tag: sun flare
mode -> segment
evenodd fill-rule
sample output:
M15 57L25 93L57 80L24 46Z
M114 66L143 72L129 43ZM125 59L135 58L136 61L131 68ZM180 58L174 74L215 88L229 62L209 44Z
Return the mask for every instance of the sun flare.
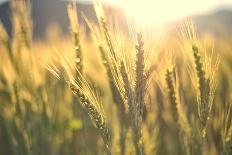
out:
M218 0L203 0L205 1L199 0L147 0L111 0L107 1L104 2L106 2L117 6L123 9L127 16L131 17L137 22L144 25L161 25L164 23L177 20L184 17L189 16L196 14L203 13L207 12L215 8L216 4L217 6L219 2Z
M146 2L138 1L134 1L130 0L126 2L121 6L122 8L128 16L134 18L137 22L141 24L154 25L159 25L172 19L176 18L178 12L177 12L170 14L170 12L168 11L164 11L169 8L168 7L165 3L165 1L159 1L159 3L156 2L158 1L146 0L144 1Z

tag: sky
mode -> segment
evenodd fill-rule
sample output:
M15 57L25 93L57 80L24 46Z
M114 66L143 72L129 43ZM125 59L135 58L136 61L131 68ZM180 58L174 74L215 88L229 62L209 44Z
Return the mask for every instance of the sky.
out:
M219 9L223 7L224 8L231 8L232 11L232 0L100 0L105 3L112 4L110 5L115 5L123 9L126 14L134 18L140 22L151 23L158 23L177 20L178 19L196 14L202 14L211 12ZM83 2L90 2L93 0L78 0L76 1ZM6 0L0 0L0 3L4 1L8 1ZM65 1L63 0L56 0L59 1Z
M189 16L196 14L200 14L209 13L219 9L223 7L224 8L231 8L232 11L232 0L101 0L103 1L120 7L130 16L137 20L138 22L150 24L168 22L177 20L184 17ZM90 0L80 0L86 2Z

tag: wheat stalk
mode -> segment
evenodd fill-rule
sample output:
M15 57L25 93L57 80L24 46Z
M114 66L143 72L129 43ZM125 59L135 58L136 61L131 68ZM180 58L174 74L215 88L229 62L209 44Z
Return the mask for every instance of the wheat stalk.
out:
M80 73L83 73L82 54L80 40L80 34L78 29L79 29L77 14L77 9L75 3L70 3L68 6L68 12L71 30L73 38L73 42L75 50L75 59L76 67Z
M79 73L83 74L82 49L81 51L80 37L78 20L77 9L75 2L72 3L69 3L67 7L68 16L69 16L70 25L73 41L74 48L75 54L75 66ZM75 119L79 117L80 116L78 116L81 110L82 110L80 104L81 104L79 98L76 98L74 95L73 98L73 106L72 111L73 119ZM72 150L74 154L78 154L79 149L78 142L78 136L81 134L76 130L74 129L72 132ZM78 73L76 73L76 76L78 76Z

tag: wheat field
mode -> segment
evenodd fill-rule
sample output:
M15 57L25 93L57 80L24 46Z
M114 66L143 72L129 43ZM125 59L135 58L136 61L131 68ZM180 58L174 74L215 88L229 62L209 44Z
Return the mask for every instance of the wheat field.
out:
M170 32L160 36L151 30L139 28L133 24L128 24L127 30L111 23L101 6L96 3L94 7L98 23L93 22L85 16L86 27L78 22L77 13L78 6L71 2L67 7L67 12L69 16L70 37L63 37L52 32L50 38L44 41L32 41L32 29L33 25L30 14L30 4L25 1L13 0L11 4L13 31L13 35L9 37L4 26L0 22L0 155L141 155L232 155L232 55L232 38L221 39L212 37L208 35L198 35L197 28L192 21L188 21L178 27L177 33ZM87 27L91 33L84 33Z

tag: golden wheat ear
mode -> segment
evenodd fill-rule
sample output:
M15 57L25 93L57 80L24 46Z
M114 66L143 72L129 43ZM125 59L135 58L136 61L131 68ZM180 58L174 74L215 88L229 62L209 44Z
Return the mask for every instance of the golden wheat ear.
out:
M142 140L142 126L144 103L145 90L145 86L144 79L145 81L144 64L144 51L143 47L144 43L142 39L142 34L140 33L138 33L137 38L137 45L135 46L136 52L136 56L135 67L136 65L135 72L136 76L135 81L135 85L133 97L131 102L127 104L129 105L129 111L132 118L132 122L131 123L133 131L134 140L134 144L136 152L137 155L144 154L144 148Z
M70 60L67 60L62 57L58 60L58 64L60 64L61 68L61 69L55 65L50 63L47 67L51 73L52 73L57 77L65 81L69 87L79 100L81 105L91 119L95 127L96 127L100 134L104 142L106 151L108 155L112 154L111 153L111 138L108 125L105 117L104 110L102 106L102 103L100 99L93 88L92 88L77 68L74 67L75 72L71 70L73 70L73 66L75 66L75 62L70 64ZM61 71L62 69L64 72L63 74Z
M69 84L70 88L75 95L77 96L81 103L83 108L88 114L92 120L102 137L104 142L107 154L110 155L111 153L111 139L109 131L109 129L107 126L106 120L104 115L103 114L93 103L83 91L79 90L77 85L74 81Z

